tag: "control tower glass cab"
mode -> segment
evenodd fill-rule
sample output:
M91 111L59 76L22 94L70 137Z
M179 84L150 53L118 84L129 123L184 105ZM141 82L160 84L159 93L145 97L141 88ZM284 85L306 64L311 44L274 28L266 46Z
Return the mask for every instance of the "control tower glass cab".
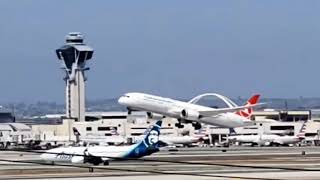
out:
M77 121L85 121L85 82L86 78L84 72L89 69L86 65L86 61L91 59L94 51L91 47L84 44L84 39L82 34L78 32L70 32L66 37L66 44L56 50L56 54L58 59L62 61L63 67L66 73L65 82L66 80L66 117L74 119Z

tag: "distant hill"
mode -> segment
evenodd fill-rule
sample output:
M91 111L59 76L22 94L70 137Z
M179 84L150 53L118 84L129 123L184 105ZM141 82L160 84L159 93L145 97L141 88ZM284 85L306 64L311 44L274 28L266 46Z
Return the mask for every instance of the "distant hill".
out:
M61 114L65 113L65 105L52 102L39 102L32 104L21 103L11 104L2 104L3 108L0 110L3 112L13 112L18 117L25 117L38 116L48 114ZM298 110L315 109L320 109L320 98L299 98L293 99L271 98L264 98L259 101L268 103L262 107L264 108L279 109ZM86 111L126 111L126 107L119 105L116 98L112 99L87 100L86 105ZM197 103L201 104L214 107L227 107L221 100L217 99L203 99ZM246 100L247 99L238 98L232 100L239 105L245 104Z

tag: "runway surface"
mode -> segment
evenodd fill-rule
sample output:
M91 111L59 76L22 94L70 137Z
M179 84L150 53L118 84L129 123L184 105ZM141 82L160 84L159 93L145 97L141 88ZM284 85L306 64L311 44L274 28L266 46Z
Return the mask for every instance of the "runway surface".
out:
M320 147L233 147L231 148L185 148L173 152L164 150L145 158L148 160L159 160L163 162L150 162L134 160L135 161L118 161L110 162L110 166L94 166L94 172L89 172L89 164L81 165L75 165L80 167L71 167L67 164L62 164L59 166L20 163L16 162L6 162L2 160L26 161L30 161L38 163L43 163L39 158L39 154L22 152L4 151L0 152L0 179L99 179L109 179L113 180L132 179L140 179L165 180L163 178L192 180L199 179L320 179ZM177 163L172 163L167 161L173 161ZM178 163L176 161L181 162L186 163Z

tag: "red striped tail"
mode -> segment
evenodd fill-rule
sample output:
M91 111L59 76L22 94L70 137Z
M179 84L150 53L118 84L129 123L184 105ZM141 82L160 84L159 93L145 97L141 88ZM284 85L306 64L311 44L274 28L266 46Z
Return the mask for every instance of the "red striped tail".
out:
M298 132L297 137L300 139L304 139L305 137L306 125L305 121L301 127L300 131Z
M241 116L249 119L252 115L253 111L253 108L251 107L243 110L241 110L235 113ZM258 103L260 96L261 95L257 94L253 96L247 101L248 102L244 105L246 106L253 105L257 103Z

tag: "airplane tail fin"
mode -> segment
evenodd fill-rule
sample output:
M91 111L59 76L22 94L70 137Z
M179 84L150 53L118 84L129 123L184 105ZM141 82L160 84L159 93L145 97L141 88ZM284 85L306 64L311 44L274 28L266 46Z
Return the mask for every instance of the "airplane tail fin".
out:
M229 135L236 135L237 134L234 128L229 128Z
M80 134L78 130L74 127L73 128L73 134L76 136L80 136Z
M253 111L253 108L251 107L248 108L243 110L241 110L235 113L243 117L250 119L252 115ZM257 95L254 95L249 99L245 105L246 106L250 106L258 103L259 99L260 99L260 95L259 94L255 94Z
M73 128L73 133L76 138L76 143L79 143L80 141L80 133L74 126Z
M110 129L111 136L112 135L119 135L118 130L117 132L117 128L113 127Z
M300 130L296 136L300 139L305 139L306 124L306 123L305 121L302 125Z
M162 121L160 120L158 120L152 127L145 132L145 136L142 142L143 143L147 146L145 147L157 147L159 139L161 126L162 125Z
M162 123L161 119L160 121L159 119L152 127L146 130L144 138L138 143L134 146L134 148L130 151L126 157L131 158L137 158L152 154L153 153L159 151L159 147L161 142L159 141L160 131Z

